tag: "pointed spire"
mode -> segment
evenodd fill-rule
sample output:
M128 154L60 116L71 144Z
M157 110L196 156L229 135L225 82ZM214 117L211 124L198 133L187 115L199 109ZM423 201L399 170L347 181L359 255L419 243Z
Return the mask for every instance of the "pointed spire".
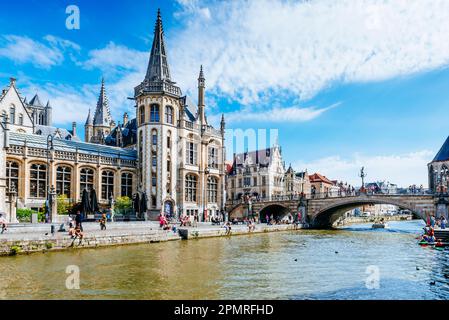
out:
M48 101L46 105L46 108L52 108L49 100Z
M170 72L166 52L163 27L160 9L158 9L157 18L154 31L154 36L149 63L145 80L150 81L157 81L166 80L171 81Z
M204 75L203 68L202 64L200 67L200 71L198 80L205 80Z
M225 130L225 122L224 113L222 113L222 115L220 125L221 133L223 134Z
M91 110L89 107L88 116L86 120L86 123L84 124L89 125L93 125L93 122L91 116Z
M111 125L112 119L109 107L109 104L108 99L106 94L104 77L103 76L102 81L101 88L93 121L93 125L100 126L105 126L109 127Z
M33 106L42 107L43 107L43 106L37 93L32 99L29 104Z

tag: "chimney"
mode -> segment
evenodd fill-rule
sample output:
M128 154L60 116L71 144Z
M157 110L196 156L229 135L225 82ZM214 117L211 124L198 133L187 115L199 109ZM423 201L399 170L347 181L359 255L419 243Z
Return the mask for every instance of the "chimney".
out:
M72 136L75 137L76 137L76 124L77 126L76 122L72 122Z
M125 127L127 125L128 121L128 114L125 112L123 116L123 126Z

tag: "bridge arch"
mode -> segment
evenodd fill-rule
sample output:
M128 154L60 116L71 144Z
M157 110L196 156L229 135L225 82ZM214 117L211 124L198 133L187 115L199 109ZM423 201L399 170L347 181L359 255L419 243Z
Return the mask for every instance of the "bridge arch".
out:
M259 212L259 218L261 223L265 223L268 222L266 218L268 214L269 219L273 219L277 221L279 221L286 217L290 212L290 208L287 206L282 204L276 203L272 204L269 204L263 207Z
M389 198L344 198L339 201L336 201L324 206L320 207L318 211L313 215L312 224L314 228L331 228L334 222L348 211L366 205L385 204L394 205L401 209L411 211L414 217L425 220L425 216L422 210L416 208L416 207L413 203L405 201L401 201Z

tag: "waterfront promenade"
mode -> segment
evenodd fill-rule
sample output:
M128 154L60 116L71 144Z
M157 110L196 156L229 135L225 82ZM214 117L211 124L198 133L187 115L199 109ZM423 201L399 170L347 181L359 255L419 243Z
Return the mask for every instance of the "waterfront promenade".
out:
M101 231L98 223L83 223L84 237L82 241L79 239L72 239L67 232L58 232L59 225L54 224L56 232L52 235L51 232L51 224L21 225L11 225L5 233L0 235L0 255L6 255L53 251L60 250L80 248L90 248L107 246L137 244L182 240L189 240L201 238L229 236L223 226L213 226L209 223L199 223L197 227L185 227L179 228L176 224L177 230L175 232L171 230L167 231L160 229L158 222L148 221L146 222L115 222L107 224L107 230ZM302 228L294 225L275 225L257 224L254 231L249 232L247 225L232 225L231 236L248 234L252 233L275 232L293 230L297 228Z

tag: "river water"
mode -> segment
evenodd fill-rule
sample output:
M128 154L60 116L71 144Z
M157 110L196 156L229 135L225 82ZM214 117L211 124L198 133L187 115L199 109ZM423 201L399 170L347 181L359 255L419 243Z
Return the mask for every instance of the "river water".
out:
M301 231L185 241L95 249L88 249L0 258L0 298L5 299L449 299L449 250L441 251L417 245L416 237L423 226L421 221L390 222L390 230L371 230L369 225L359 225L331 231ZM80 266L80 290L70 290L66 289L66 268L70 265Z

